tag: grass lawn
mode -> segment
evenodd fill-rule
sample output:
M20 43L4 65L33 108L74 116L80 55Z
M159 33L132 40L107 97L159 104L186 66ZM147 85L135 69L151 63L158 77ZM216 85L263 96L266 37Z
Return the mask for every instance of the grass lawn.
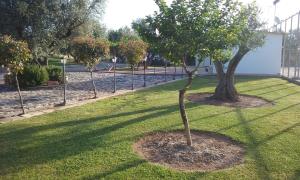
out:
M206 130L224 134L244 143L247 151L245 164L228 169L204 173L197 172L191 173L185 173L172 170L159 166L151 164L139 158L132 150L132 144L146 133L156 131L165 131L184 128L179 115L177 102L178 90L184 82L178 82L153 88L136 93L108 99L99 102L57 112L17 122L0 125L0 179L102 179L211 179L300 179L300 87L277 78L239 77L237 81L237 86L240 93L260 96L277 103L272 107L242 109L194 104L187 102L188 113L191 121L191 129ZM212 76L211 78L197 78L190 93L195 92L212 92L216 82Z
M61 59L53 58L49 58L48 63L48 65L58 66L62 66ZM76 65L76 63L69 61L67 61L67 64L70 65Z

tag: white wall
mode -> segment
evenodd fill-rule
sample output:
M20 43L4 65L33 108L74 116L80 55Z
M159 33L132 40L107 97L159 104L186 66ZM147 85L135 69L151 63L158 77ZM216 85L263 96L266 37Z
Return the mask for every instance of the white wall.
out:
M246 55L245 56L238 66L236 72L236 74L260 75L280 75L281 66L282 44L283 36L282 34L268 33L266 37L266 40L264 45L250 52ZM215 74L215 69L213 71Z

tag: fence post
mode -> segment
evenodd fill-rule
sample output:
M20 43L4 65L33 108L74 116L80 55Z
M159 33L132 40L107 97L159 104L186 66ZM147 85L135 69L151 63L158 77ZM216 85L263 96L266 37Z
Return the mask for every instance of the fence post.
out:
M164 74L165 82L167 82L167 61L165 59L165 68L164 66L165 73Z
M286 77L285 72L285 67L287 62L286 61L287 47L286 48L287 44L286 42L287 40L286 34L287 28L287 20L285 20L284 25L284 39L283 54L283 64L282 75Z
M282 76L286 77L285 76L285 72L286 58L286 34L283 35L283 39L282 54Z
M297 50L296 50L298 55L297 60L298 69L297 76L298 80L300 77L300 48L299 46ZM299 10L298 17L297 27L297 31L300 35L300 12Z
M300 52L298 48L297 53L297 61L296 59L297 63L297 77L299 80L300 76L299 78L300 68Z

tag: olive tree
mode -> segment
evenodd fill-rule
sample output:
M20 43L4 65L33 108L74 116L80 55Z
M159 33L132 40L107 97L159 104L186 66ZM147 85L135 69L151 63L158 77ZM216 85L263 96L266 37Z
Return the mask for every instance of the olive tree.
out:
M93 72L95 69L96 65L100 62L101 58L106 58L109 54L110 49L110 45L109 42L105 39L96 39L85 37L77 37L72 41L72 45L75 57L86 66L87 69L89 70L94 92L94 98L97 98L97 91L94 80L93 76Z
M3 65L8 68L10 72L14 74L15 79L18 93L21 107L22 109L22 113L25 114L24 106L23 104L23 100L20 89L18 78L18 74L22 72L24 68L24 64L30 60L31 56L31 55L30 51L26 42L20 41L16 41L9 36L2 36L4 37L0 37L0 65Z
M256 4L252 3L245 6L241 5L238 5L238 11L232 14L229 20L220 19L219 25L223 26L229 31L233 32L233 36L226 38L224 32L227 33L227 31L219 31L215 34L217 38L211 40L210 46L209 48L211 53L210 56L215 66L217 74L218 82L213 98L219 100L234 101L238 101L238 93L235 87L234 82L234 75L237 67L242 60L244 56L252 50L263 45L265 39L265 35L262 30L264 23L259 19L260 11ZM224 65L228 63L227 70L225 70ZM223 7L219 7L220 9Z
M120 52L121 56L123 56L131 66L132 72L132 91L134 88L134 69L135 65L136 65L144 59L147 53L148 44L143 41L138 39L132 39L126 40L128 39L123 39L119 44L118 48Z

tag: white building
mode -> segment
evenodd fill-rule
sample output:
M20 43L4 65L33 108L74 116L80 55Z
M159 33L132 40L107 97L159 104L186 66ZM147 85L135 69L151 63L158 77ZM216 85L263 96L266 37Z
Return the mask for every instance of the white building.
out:
M236 71L236 74L241 75L280 75L281 69L282 50L283 42L283 34L279 33L268 33L266 36L266 40L264 45L261 47L255 49L250 52L246 55L245 56L239 64ZM202 66L208 66L210 70L211 68L214 74L215 73L216 73L213 63L210 62L210 60L206 60L203 64ZM227 65L225 65L226 69Z

